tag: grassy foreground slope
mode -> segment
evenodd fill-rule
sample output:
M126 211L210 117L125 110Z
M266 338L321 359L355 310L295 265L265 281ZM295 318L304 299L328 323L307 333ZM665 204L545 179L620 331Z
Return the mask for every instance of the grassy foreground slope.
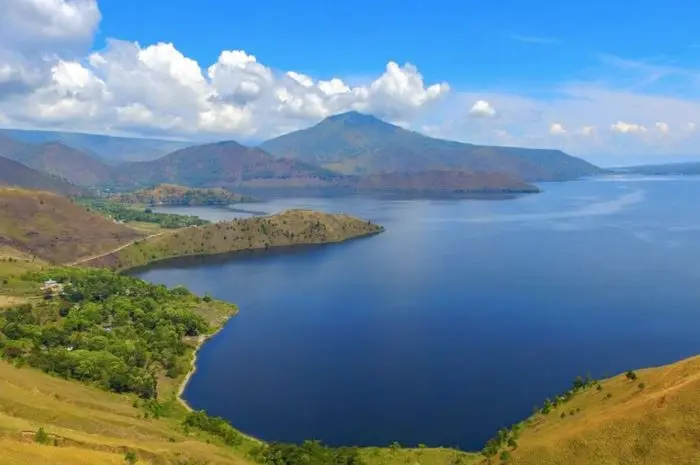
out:
M493 462L499 462L501 456L508 457L507 463L530 465L637 465L679 465L700 463L700 357L696 356L670 365L631 372L595 383L589 388L575 395L570 401L553 406L547 414L540 412L521 424L522 429L517 438L517 448L503 446L493 457Z
M339 242L353 238L382 232L383 228L373 223L342 214L330 214L304 210L290 210L271 216L240 219L197 227L186 228L166 233L140 241L115 253L106 255L85 263L84 266L103 267L119 270L140 266L153 261L176 257L215 254L245 250L264 249L272 247Z
M67 263L109 251L143 236L143 234L131 228L121 225L90 212L66 198L51 193L11 188L0 188L0 246L7 246L53 263Z

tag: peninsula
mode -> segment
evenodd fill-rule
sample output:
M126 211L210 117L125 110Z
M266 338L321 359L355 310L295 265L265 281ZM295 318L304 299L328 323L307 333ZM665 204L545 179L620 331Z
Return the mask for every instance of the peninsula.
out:
M247 250L264 249L276 247L343 242L350 239L376 234L384 231L381 226L343 214L330 214L307 210L294 209L270 216L240 219L201 226L185 228L152 236L115 251L84 262L83 266L107 268L114 270L123 270L140 266L156 261L185 256L210 255Z

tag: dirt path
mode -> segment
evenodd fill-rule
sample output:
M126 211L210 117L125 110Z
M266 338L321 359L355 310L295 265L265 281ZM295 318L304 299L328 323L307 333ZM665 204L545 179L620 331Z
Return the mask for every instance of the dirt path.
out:
M109 251L96 255L81 259L77 261L68 264L65 266L74 266L97 259L98 259L111 254L116 253L132 245L141 240L146 240L165 234L165 231L163 231L158 233L147 236L144 238L140 238L129 242Z

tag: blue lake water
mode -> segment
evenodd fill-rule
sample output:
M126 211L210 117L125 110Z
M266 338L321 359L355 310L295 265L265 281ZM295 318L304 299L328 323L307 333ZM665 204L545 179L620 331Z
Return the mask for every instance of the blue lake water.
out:
M361 197L326 199L277 199L255 208L273 212L296 206L350 213L384 224L385 234L337 245L235 257L219 257L161 264L137 273L142 278L172 286L180 284L240 305L241 312L201 350L196 373L186 390L186 398L195 407L226 418L243 431L267 440L296 441L313 438L335 445L429 444L478 449L499 428L523 419L547 397L565 390L576 375L608 376L629 369L671 362L700 352L700 178L610 178L597 180L543 185L545 192L508 201L389 201ZM222 209L188 209L190 213L221 219Z

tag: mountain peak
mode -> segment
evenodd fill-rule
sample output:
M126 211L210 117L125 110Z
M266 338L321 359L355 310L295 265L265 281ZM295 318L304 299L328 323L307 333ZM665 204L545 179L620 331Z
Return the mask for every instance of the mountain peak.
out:
M363 113L356 111L350 111L337 114L327 117L323 122L342 123L348 125L387 125L390 124L372 115Z

